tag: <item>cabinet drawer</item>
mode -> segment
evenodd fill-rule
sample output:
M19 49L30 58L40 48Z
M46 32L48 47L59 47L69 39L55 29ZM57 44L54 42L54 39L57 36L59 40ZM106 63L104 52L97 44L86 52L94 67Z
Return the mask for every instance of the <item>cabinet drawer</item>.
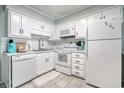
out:
M82 59L85 58L85 54L79 53L72 53L72 57L74 58L78 58Z
M72 63L77 64L84 64L85 60L86 59L82 59L72 58Z
M84 69L84 65L74 64L72 64L72 68L74 69L81 70L83 71Z
M84 71L80 71L78 70L72 69L72 75L83 78L85 78L85 74Z

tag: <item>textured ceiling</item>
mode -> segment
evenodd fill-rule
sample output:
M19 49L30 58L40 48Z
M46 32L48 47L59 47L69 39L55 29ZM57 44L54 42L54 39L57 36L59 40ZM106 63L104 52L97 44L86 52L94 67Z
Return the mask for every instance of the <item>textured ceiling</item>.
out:
M54 19L59 19L65 17L74 13L81 10L85 9L89 7L91 7L91 5L30 5L30 7L38 11L39 12L40 12Z

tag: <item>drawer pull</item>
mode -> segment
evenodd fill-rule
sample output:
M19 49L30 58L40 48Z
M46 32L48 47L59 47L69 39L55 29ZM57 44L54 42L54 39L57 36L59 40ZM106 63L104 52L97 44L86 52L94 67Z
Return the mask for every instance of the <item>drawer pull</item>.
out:
M81 68L79 66L75 66L77 68Z
M75 62L79 63L81 61L76 60Z
M76 57L79 57L79 55L76 55Z
M75 72L75 73L79 75L79 72Z

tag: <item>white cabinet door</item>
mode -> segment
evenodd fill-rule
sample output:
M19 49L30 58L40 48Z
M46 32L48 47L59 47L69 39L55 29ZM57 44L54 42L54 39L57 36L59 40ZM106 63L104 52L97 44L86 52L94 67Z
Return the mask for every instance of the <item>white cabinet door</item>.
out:
M38 75L42 74L46 72L45 59L43 56L39 56L41 57L37 57L37 75Z
M50 70L54 69L55 63L55 54L54 53L49 56L50 64L49 62L50 68L49 66Z
M31 32L31 27L30 22L31 24L29 17L25 16L22 15L22 36L27 37L31 37L30 30Z
M10 33L9 31L8 35L13 36L20 36L22 32L21 29L21 15L20 14L15 12L11 12L10 17L9 15L10 19L9 21L11 22L9 22L10 28Z
M45 68L44 68L46 72L50 71L50 70L54 69L54 53L50 52L52 53L46 53L45 57L44 55L45 61L45 65L44 63Z
M95 14L88 17L87 16L88 31L88 38L89 40L98 39L105 39L120 38L121 36L121 18L118 16L112 16L115 14L111 14L113 13L113 10L109 10L111 11L105 11L104 10L103 15L106 15L106 18L100 18L103 17L102 14L102 13ZM119 9L117 13L117 9L116 12L117 14L116 15L120 15L120 12Z
M86 63L86 82L93 85L100 87L107 88L116 88L121 87L121 40L119 39L115 39L117 40L106 40L92 41L88 41L88 61Z
M76 34L75 32L76 36L76 39L85 38L86 36L86 29L87 31L86 24L86 18L82 18L84 19L80 19L76 21Z
M53 69L54 69L54 53L42 53L44 54L39 54L39 56L37 58L37 75L39 75L49 71Z
M46 36L50 37L51 33L50 35L50 29L48 24L44 22L38 21L40 20L32 19L32 29L31 33L33 34Z
M41 22L35 19L32 19L32 29L37 31L41 31L42 26L41 28Z
M50 25L46 23L42 23L43 28L41 32L42 32L42 35L50 37L51 35L50 30L51 30L50 26L51 27Z
M56 41L60 40L60 31L59 27L61 26L57 25L52 28L55 30L53 30L50 40Z
M8 20L9 27L9 31L8 36L11 37L21 37L19 38L23 37L27 37L26 38L30 37L31 26L30 25L31 21L30 23L29 17L23 15L16 12L11 11L9 14L9 22Z
M55 26L56 25L53 24L49 25L50 32L49 30L50 35L50 39L48 40L54 40L55 30Z

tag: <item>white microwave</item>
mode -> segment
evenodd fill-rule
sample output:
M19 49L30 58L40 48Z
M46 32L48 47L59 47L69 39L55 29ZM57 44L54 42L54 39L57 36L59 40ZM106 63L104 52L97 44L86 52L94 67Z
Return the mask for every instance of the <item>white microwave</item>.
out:
M60 32L60 37L66 37L75 36L75 25L69 25L61 27Z

